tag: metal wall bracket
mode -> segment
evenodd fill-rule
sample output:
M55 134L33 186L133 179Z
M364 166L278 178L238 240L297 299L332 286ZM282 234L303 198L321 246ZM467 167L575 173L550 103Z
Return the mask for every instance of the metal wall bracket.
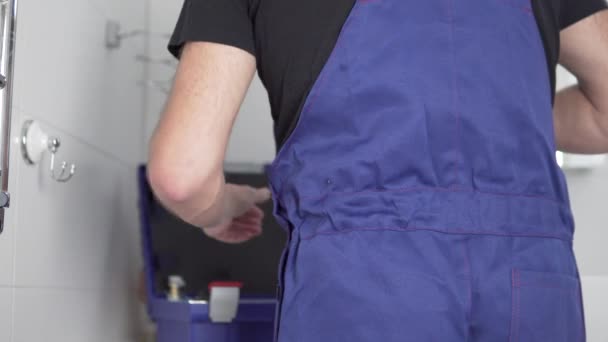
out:
M49 151L50 155L50 175L53 180L63 183L68 181L74 176L76 169L76 164L70 164L69 169L67 162L62 162L60 169L56 168L55 163L56 155L61 145L59 138L53 137L49 137L40 127L37 122L31 120L27 120L22 127L21 142L21 150L23 158L28 165L35 165L41 160L44 153Z
M111 49L117 49L121 47L121 42L125 39L133 37L146 35L147 36L156 36L164 39L168 39L172 36L170 34L162 33L156 33L144 30L135 30L123 32L121 26L120 22L113 20L109 20L106 22L105 43L106 48Z

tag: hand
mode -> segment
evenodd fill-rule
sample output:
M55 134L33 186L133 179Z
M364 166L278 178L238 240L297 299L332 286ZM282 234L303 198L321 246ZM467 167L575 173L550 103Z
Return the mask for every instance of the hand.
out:
M230 184L226 184L224 196L225 218L217 225L203 228L203 230L208 236L220 241L227 243L241 243L249 240L262 234L262 223L264 216L264 212L258 205L265 202L270 199L270 191L266 188L254 188L249 186Z

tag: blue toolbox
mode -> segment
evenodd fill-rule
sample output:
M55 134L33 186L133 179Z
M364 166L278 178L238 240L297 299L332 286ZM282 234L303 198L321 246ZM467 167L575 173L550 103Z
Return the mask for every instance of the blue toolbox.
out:
M262 208L265 212L264 231L261 236L243 244L235 245L221 243L206 236L201 230L182 221L165 209L153 195L146 177L146 168L143 164L138 170L139 202L148 314L157 326L157 342L269 342L273 340L278 266L280 257L286 241L285 233L272 216L272 203L268 203ZM263 165L226 165L226 181L263 187L266 183Z

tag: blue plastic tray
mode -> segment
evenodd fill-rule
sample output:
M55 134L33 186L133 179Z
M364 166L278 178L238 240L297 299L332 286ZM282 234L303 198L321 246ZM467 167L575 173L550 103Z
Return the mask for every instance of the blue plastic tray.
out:
M267 297L263 298L242 298L239 305L237 317L232 323L224 324L212 323L209 319L209 306L207 301L197 300L168 301L160 290L155 288L155 280L156 266L151 240L150 210L152 205L149 194L150 190L146 175L146 168L142 165L138 170L139 201L142 245L146 282L147 308L149 316L157 324L157 342L268 342L273 340L276 299Z

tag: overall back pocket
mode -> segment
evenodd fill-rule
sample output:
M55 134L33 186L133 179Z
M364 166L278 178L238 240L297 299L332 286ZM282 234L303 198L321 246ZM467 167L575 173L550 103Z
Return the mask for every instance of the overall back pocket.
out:
M512 272L512 314L510 338L510 342L583 342L585 338L585 332L583 316L583 310L580 293L580 281L575 277L561 274L527 271L515 269Z

